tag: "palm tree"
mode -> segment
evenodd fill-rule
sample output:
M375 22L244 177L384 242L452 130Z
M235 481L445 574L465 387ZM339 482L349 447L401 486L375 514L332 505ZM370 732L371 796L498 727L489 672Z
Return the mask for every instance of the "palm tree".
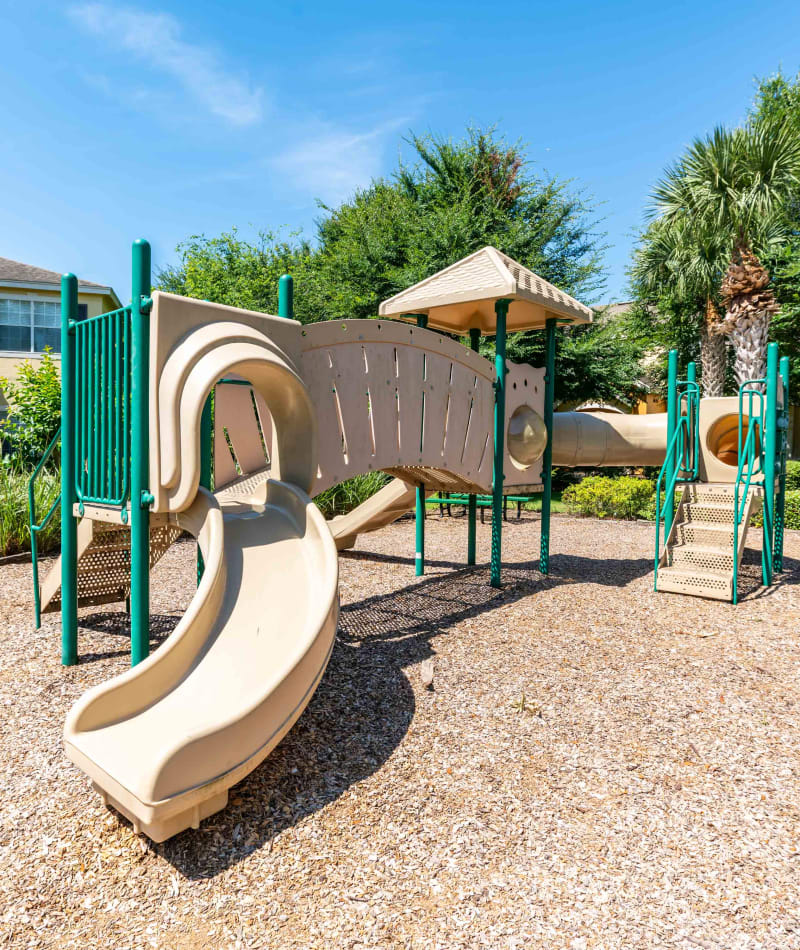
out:
M637 252L631 276L636 288L646 297L670 296L685 301L697 317L700 328L701 358L701 381L705 396L723 396L724 390L727 354L717 302L719 288L727 261L727 247L712 228L704 230L687 217L669 219L662 218L651 224Z
M720 328L732 338L736 356L733 372L739 385L747 379L764 376L769 325L773 313L779 309L769 285L769 275L759 259L768 250L784 240L788 232L786 221L787 204L797 193L800 182L800 136L785 122L763 121L747 127L730 131L719 127L708 138L695 140L678 164L670 168L654 192L656 209L665 221L689 220L702 229L714 231L728 247L728 264L720 289L725 312Z

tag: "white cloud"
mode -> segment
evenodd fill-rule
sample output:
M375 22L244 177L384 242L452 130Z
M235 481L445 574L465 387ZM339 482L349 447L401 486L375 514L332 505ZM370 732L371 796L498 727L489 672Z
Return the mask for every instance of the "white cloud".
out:
M239 126L251 125L261 120L263 91L228 73L213 50L182 40L180 23L170 14L145 12L128 7L116 7L102 3L88 3L71 8L69 15L88 32L103 37L112 45L118 45L152 67L175 78L183 88L211 113Z
M383 166L383 141L388 133L407 123L406 118L384 123L370 131L359 133L346 133L324 125L313 135L306 137L277 156L272 163L276 169L286 175L295 187L327 202L336 203L350 196L356 189L367 185L372 178L378 176Z

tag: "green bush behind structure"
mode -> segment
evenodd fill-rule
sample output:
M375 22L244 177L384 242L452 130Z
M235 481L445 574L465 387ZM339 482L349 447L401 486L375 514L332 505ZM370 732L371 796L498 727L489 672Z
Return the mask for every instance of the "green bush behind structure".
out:
M651 480L631 477L590 476L564 490L562 497L570 513L584 516L630 520L639 519L655 521L655 497L654 484ZM800 463L792 462L787 469L785 509L785 528L800 530ZM755 516L753 525L760 525L760 516ZM676 505L680 494L676 492Z

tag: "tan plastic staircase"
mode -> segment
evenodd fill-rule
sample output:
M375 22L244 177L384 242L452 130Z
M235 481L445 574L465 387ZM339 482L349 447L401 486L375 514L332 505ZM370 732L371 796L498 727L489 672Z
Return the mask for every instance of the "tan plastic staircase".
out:
M695 483L684 486L672 528L659 563L657 578L657 591L687 594L721 600L733 600L734 519L734 484ZM752 488L743 503L743 515L738 537L737 558L740 565L746 541L747 530L753 515L759 511L762 503L762 489Z

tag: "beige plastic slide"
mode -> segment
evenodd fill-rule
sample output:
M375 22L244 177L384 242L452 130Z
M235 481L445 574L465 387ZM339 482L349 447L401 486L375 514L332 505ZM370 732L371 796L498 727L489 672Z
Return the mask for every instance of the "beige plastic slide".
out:
M229 788L261 762L289 730L307 704L325 668L334 642L338 611L338 555L325 521L307 495L292 485L271 480L262 488L265 497L220 507L212 495L202 490L189 510L178 517L179 524L197 537L205 562L205 572L194 599L172 636L157 653L128 673L88 691L72 709L64 729L68 756L90 776L105 799L157 842L166 839L225 806Z

